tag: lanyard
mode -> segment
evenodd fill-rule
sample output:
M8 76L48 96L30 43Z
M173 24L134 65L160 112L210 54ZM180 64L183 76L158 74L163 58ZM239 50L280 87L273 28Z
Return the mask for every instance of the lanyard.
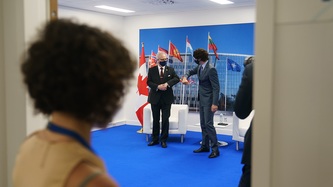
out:
M56 133L57 133L68 136L76 140L93 153L95 154L95 153L91 147L84 138L77 133L73 131L59 126L51 122L49 122L47 126L47 129Z

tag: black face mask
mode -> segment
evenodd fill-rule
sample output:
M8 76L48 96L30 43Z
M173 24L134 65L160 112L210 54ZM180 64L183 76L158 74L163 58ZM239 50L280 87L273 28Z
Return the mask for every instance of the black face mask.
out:
M166 65L167 61L160 61L159 64L163 67Z
M194 62L199 65L200 61L200 59L194 59Z

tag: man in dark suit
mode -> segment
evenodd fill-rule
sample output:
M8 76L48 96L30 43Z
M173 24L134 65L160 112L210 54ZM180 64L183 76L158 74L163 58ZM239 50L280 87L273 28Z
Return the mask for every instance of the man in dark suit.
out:
M148 101L151 105L152 112L153 118L153 126L152 141L147 146L151 146L159 144L160 124L160 117L162 112L162 118L161 135L160 139L162 148L166 148L167 146L166 142L169 134L169 121L171 106L174 100L173 90L172 88L175 84L179 83L180 79L175 72L174 68L166 66L168 59L167 54L163 52L158 52L156 55L158 65L153 67L149 69L148 76L147 84L150 88L148 99Z
M199 94L200 116L200 124L202 132L202 143L200 148L193 151L194 153L209 152L211 147L212 151L208 158L215 158L220 155L217 138L216 130L214 126L214 114L218 108L218 102L220 87L218 78L217 71L213 65L208 62L208 52L201 48L198 49L193 52L194 61L199 65L193 69L188 71L184 76L182 80L182 84L189 84L187 78L193 75L197 74L199 82Z
M251 113L252 109L252 96L253 74L253 64L254 58L250 57L245 59L244 64L245 68L240 86L238 92L236 96L234 109L236 116L240 118L240 119L244 119ZM242 175L239 183L239 187L251 187L251 160L252 128L252 121L250 126L245 135L244 146L243 154L241 163L244 164L242 171Z

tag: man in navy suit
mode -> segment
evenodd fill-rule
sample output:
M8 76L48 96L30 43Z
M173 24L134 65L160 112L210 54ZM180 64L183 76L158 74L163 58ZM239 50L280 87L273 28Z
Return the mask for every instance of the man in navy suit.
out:
M251 113L252 109L252 96L253 74L253 64L254 58L250 57L245 59L244 64L245 68L240 86L236 96L235 102L234 109L236 116L241 119L245 119ZM239 183L239 187L251 187L251 168L252 136L252 121L250 126L245 135L244 142L244 149L241 163L244 164L242 171L242 175Z
M194 61L199 65L193 69L188 71L184 76L182 80L182 84L189 84L187 78L193 75L197 74L199 82L199 94L200 116L200 124L202 132L202 144L200 148L193 151L195 153L210 152L210 145L212 151L208 158L217 158L220 154L218 147L218 142L217 137L216 130L214 126L214 114L218 109L218 102L220 89L218 77L216 68L208 62L208 52L201 48L198 49L193 52Z
M158 52L156 55L158 65L153 67L149 69L148 76L147 84L150 88L148 97L148 101L151 105L151 107L153 118L153 126L152 141L147 145L149 146L158 145L160 140L162 148L166 148L167 146L166 142L169 134L169 121L171 106L174 100L173 90L172 88L175 84L179 83L180 79L175 72L174 68L166 66L168 59L167 54L163 52ZM160 128L160 118L162 112L161 136L159 140Z

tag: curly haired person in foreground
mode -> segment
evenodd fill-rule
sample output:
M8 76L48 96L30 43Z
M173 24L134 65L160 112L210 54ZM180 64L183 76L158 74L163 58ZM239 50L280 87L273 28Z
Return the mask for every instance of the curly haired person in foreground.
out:
M113 187L118 186L115 180L107 175L103 162L94 152L90 145L92 127L106 127L118 109L125 94L136 67L136 63L121 42L110 34L99 29L67 20L61 19L47 23L34 42L29 46L21 67L25 84L34 104L35 109L49 117L49 122L46 128L33 133L23 142L18 153L13 173L14 187L25 187L29 186L38 187L89 187L94 186Z

